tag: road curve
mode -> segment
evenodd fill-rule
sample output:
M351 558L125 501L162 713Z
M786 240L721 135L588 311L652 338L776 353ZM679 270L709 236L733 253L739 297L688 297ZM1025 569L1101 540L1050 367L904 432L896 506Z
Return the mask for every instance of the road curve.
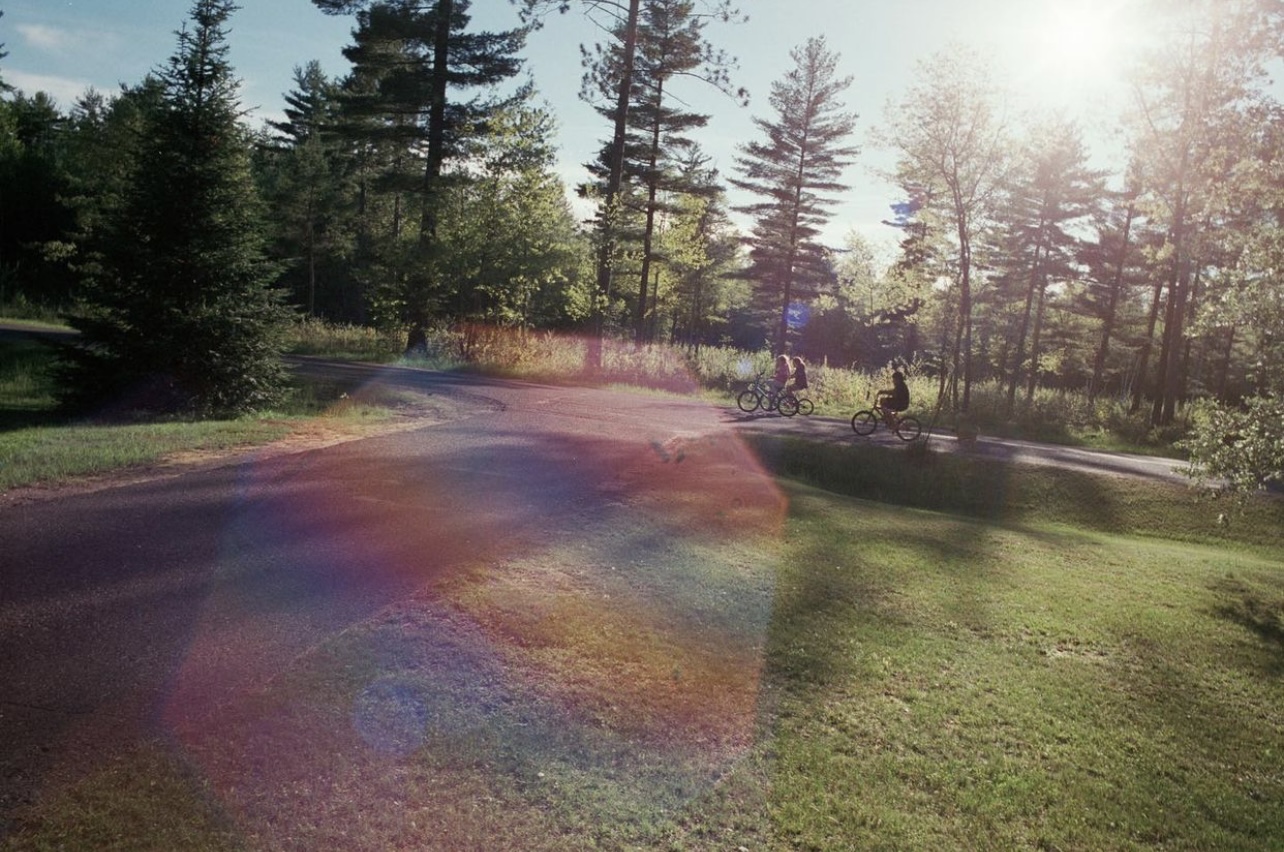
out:
M859 441L841 419L752 415L695 400L310 359L295 359L297 370L353 388L380 386L434 396L441 416L424 427L290 455L247 453L222 464L112 488L0 506L0 839L13 827L16 813L46 790L69 784L139 741L209 739L244 697L264 688L310 650L411 595L421 594L474 565L499 563L552 542L574 541L591 528L613 541L642 512L675 530L723 531L778 522L783 513L779 492L737 436L762 431L839 442ZM934 447L1010 461L1062 465L1165 479L1177 476L1173 462L985 439L963 450L949 438L933 437ZM672 542L664 535L618 545L633 558L654 548L660 560Z

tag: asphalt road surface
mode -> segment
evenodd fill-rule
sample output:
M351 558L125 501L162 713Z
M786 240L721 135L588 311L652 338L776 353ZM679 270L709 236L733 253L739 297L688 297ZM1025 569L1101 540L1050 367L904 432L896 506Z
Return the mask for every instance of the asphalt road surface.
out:
M298 368L358 386L380 383L432 395L442 416L411 430L299 453L271 456L250 453L225 463L120 486L0 504L0 839L20 806L132 743L210 724L239 699L270 682L310 649L466 564L502 559L552 535L573 536L578 524L607 520L643 491L661 501L676 488L705 489L705 499L740 508L750 493L766 493L765 476L736 437L743 430L781 430L821 440L859 441L844 420L745 414L692 400L305 360ZM1134 475L1179 479L1172 462L981 439L963 451L1020 462L1054 463ZM960 450L952 438L932 438L942 450ZM704 454L710 465L678 464Z
M463 565L520 552L531 541L554 534L573 535L577 525L619 509L624 492L636 493L653 471L674 471L687 443L729 433L719 410L702 403L594 390L455 377L421 371L311 364L301 367L357 384L381 382L433 394L444 416L417 429L267 459L250 454L232 463L95 491L0 505L0 838L17 807L133 742L211 723L222 710L275 677L309 649ZM723 471L742 476L733 457ZM744 478L765 478L745 463Z

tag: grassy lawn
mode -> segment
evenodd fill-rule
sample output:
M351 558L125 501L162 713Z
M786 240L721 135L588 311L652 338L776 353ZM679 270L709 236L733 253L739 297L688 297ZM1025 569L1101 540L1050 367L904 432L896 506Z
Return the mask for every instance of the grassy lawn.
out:
M407 394L359 392L355 388L301 383L294 385L281 409L255 418L197 422L178 420L132 423L70 422L56 414L52 351L45 343L30 341L0 342L0 492L24 486L51 484L77 478L98 476L176 459L261 445L292 437L360 435L387 425L401 411L425 405L424 398Z
M1124 532L1102 512L1065 515L1089 487L1072 474L1014 468L1005 471L1006 494L955 512L906 507L924 496L882 485L881 503L770 477L721 504L707 488L717 447L701 445L685 461L700 481L636 490L618 510L549 531L548 541L499 564L478 564L331 640L209 730L178 734L127 756L40 801L5 848L364 849L889 849L1278 849L1284 834L1284 519L1278 502L1244 510L1223 526L1210 519L1221 512L1180 487L1152 486ZM1136 506L1143 493L1131 481L1099 478L1091 493L1109 506ZM860 457L861 482L891 480L903 456ZM801 469L812 451L759 447L778 468ZM838 454L823 469L851 467L854 457ZM936 466L941 481L961 473Z

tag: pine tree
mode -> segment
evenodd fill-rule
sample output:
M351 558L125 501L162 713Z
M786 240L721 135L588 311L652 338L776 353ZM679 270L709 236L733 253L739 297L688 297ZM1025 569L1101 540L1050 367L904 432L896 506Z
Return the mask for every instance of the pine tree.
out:
M1074 259L1080 242L1074 234L1075 226L1090 216L1104 193L1104 174L1088 167L1088 154L1077 125L1057 117L1035 128L1007 182L1008 186L1000 222L1007 273L999 288L1004 302L1025 304L1015 324L1014 341L1008 373L1007 414L1012 416L1019 382L1026 379L1025 403L1029 406L1037 384L1046 298L1050 282L1074 278Z
M361 293L349 273L349 266L344 257L351 207L351 185L344 173L350 163L348 153L339 146L334 130L339 87L328 79L316 61L294 69L296 89L286 94L285 120L269 123L277 135L259 146L256 168L266 202L273 208L273 255L285 263L281 285L290 289L296 302L310 314L345 323L363 319Z
M4 81L2 76L0 76L0 94L12 91L12 87ZM4 59L9 54L3 50L4 44L0 42L0 59ZM4 12L0 11L0 18L3 18Z
M688 134L707 125L709 117L683 109L673 90L675 82L687 77L700 80L728 95L745 99L745 92L733 93L729 73L733 61L712 47L704 35L707 17L697 13L695 0L649 0L641 6L629 98L624 116L623 178L638 190L620 195L622 203L638 205L641 243L638 293L634 306L634 335L639 343L648 335L648 288L656 255L658 219L663 214L673 212L679 196L712 191L711 187L686 181L680 164L695 144ZM616 100L616 90L623 71L625 34L622 23L615 32L616 40L605 47L598 45L594 60L585 52L586 72L582 97L598 103L597 112L615 122L621 106ZM588 167L597 179L596 196L604 198L609 194L614 146L607 142L597 161Z
M468 33L470 0L312 0L317 7L330 14L356 13L358 22L353 44L343 52L353 65L344 117L356 130L392 153L381 183L384 190L395 194L396 210L384 294L410 328L408 347L420 345L428 322L442 311L447 290L440 276L437 231L447 178L446 162L461 156L469 140L485 133L489 117L520 102L530 94L525 86L507 98L452 99L458 91L496 86L518 74L522 63L517 55L524 43L525 30ZM403 212L401 198L417 202L418 229L412 245L398 245Z
M285 383L278 331L287 314L271 284L275 271L265 258L260 210L251 174L247 133L239 123L238 84L228 63L225 23L236 7L228 0L195 0L190 23L178 32L178 51L158 74L165 96L151 122L120 211L105 230L102 271L91 284L84 308L71 321L81 333L80 343L68 353L64 401L73 407L120 413L141 411L213 416L235 415L261 409L276 401Z
M837 201L833 196L847 187L838 179L858 150L844 143L853 131L856 115L843 111L839 96L850 84L852 79L835 77L838 55L829 50L823 37L814 37L790 53L797 66L771 88L770 102L779 115L775 122L755 117L754 121L767 137L766 141L744 144L735 161L742 177L730 182L766 200L735 208L752 215L756 221L752 237L750 276L763 296L773 300L780 313L773 341L776 352L785 352L792 302L832 276L823 247L815 240L830 216L826 208Z

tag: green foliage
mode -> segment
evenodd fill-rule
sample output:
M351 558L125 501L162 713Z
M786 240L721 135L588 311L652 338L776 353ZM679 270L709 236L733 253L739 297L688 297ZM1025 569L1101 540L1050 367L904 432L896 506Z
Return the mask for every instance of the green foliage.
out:
M52 305L67 304L73 289L72 277L57 247L66 244L75 232L76 218L67 198L72 192L67 160L67 122L51 97L40 91L29 97L20 92L0 102L0 279L0 301L22 297L30 301Z
M1253 494L1265 487L1284 483L1284 397L1250 397L1242 407L1231 407L1208 402L1198 407L1191 435L1183 443L1191 458L1193 475L1203 482L1224 481L1233 491L1243 494Z
M850 142L856 115L845 112L839 96L851 85L851 77L836 77L838 58L821 35L790 51L795 67L772 86L771 103L777 114L776 120L754 119L767 141L745 143L735 161L741 176L731 182L762 200L736 208L755 218L747 276L758 284L758 306L776 317L773 347L777 352L786 352L790 328L788 317L792 305L815 297L831 283L832 272L818 236L830 217L828 210L836 201L835 195L847 188L841 181L842 172L858 152Z
M552 119L543 111L517 107L496 111L488 134L470 146L470 180L453 182L444 192L438 231L441 273L446 294L440 313L472 323L485 322L511 326L560 328L586 317L590 289L589 247L567 202L564 185L553 169L553 153L547 146Z
M275 272L264 256L261 212L250 172L248 142L238 122L237 84L227 63L224 25L234 6L225 0L197 0L192 11L194 29L180 32L178 49L161 77L165 97L150 121L119 210L105 227L100 246L101 265L71 323L82 335L66 349L65 401L72 409L118 414L142 410L223 417L268 408L281 397L285 377L280 358L280 327L287 315L270 285Z

